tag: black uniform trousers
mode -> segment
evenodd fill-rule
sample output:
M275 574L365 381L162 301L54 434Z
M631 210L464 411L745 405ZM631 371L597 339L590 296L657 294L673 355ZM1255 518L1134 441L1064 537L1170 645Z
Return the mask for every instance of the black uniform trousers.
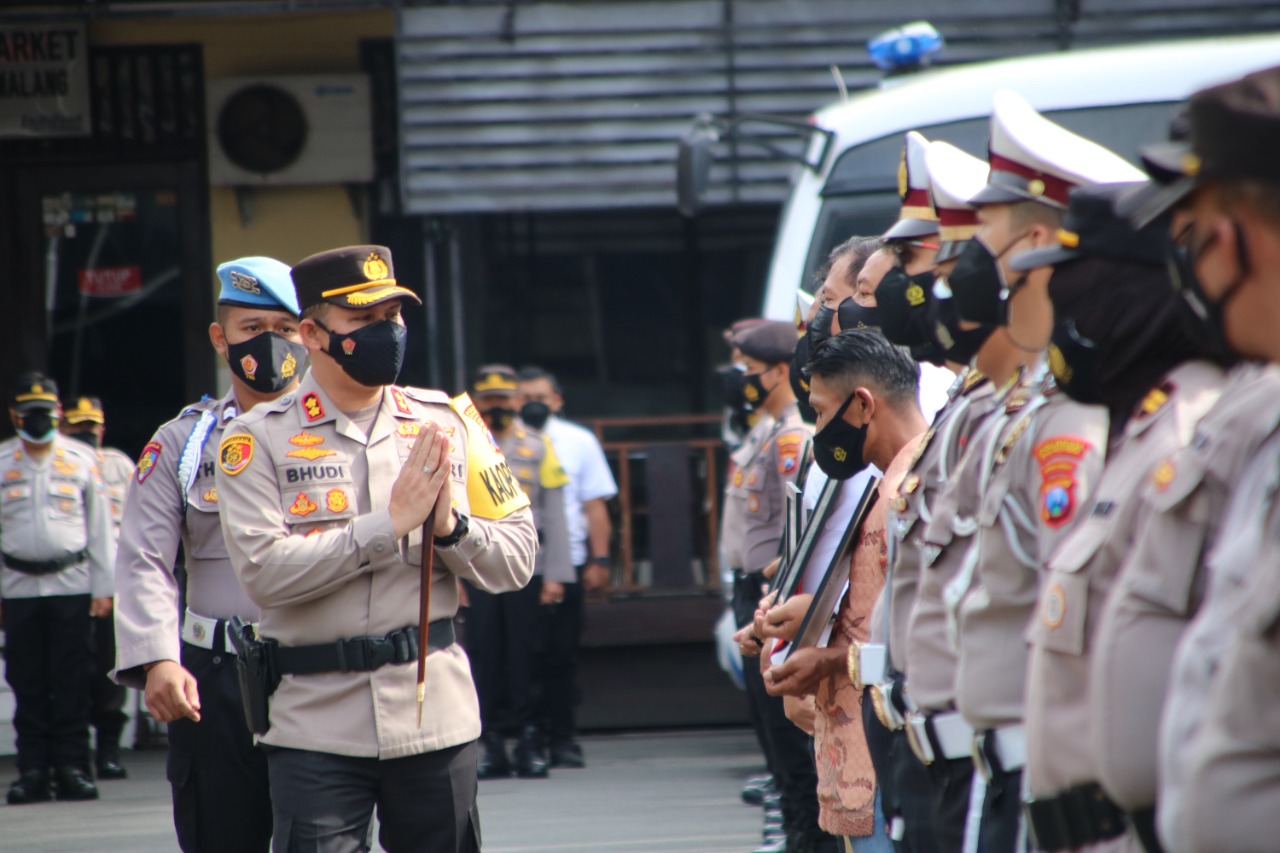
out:
M466 615L465 646L470 662L478 697L483 732L520 733L525 726L537 724L541 689L540 664L543 637L539 598L543 579L536 574L523 589L497 594L486 593L468 583L467 590L470 605Z
M272 853L366 853L372 815L376 806L380 825L378 841L388 853L479 853L481 845L479 817L476 803L478 750L475 741L437 751L386 760L266 746L276 823Z
M762 737L768 766L779 790L784 822L787 829L811 839L820 839L826 836L818 826L817 778L813 744L809 736L786 718L781 697L770 696L765 689L758 659L747 659L744 663L744 683L753 718L759 720L758 736ZM733 606L736 621L741 628L751 622L757 605L764 591L764 578L759 572L735 574Z
M1021 830L1022 811L1021 794L1022 769L1012 772L996 772L988 781L982 811L979 840L979 849L985 853L1021 853L1025 846L1024 834Z
M109 675L115 664L116 652L113 614L105 617L91 617L92 669L90 679L90 711L89 720L97 734L97 744L100 761L104 744L108 744L109 749L118 746L120 737L128 717L124 710L127 692L126 687L114 681Z
M4 652L6 679L14 693L16 708L14 719L19 772L57 767L75 767L89 772L89 675L91 664L89 594L27 598L5 598L2 603L6 640Z
M927 769L912 751L904 730L890 731L876 716L869 686L864 689L861 704L864 730L881 795L881 810L895 850L899 853L934 853L938 849L935 841Z
M933 813L933 829L940 853L962 853L974 771L974 767L971 757L951 759L939 759L928 766Z
M575 583L566 583L563 601L558 605L543 608L544 634L545 646L542 658L542 689L541 710L542 728L551 744L571 743L576 738L575 710L583 695L578 674L578 660L581 637L585 626L585 595L581 582L583 566L578 566L575 571L579 581Z
M167 773L172 789L174 822L180 847L186 853L218 853L231 850L247 853L265 853L269 848L272 832L272 813L267 762L264 751L256 745L245 721L234 654L226 652L224 623L219 620L212 651L184 642L181 651L182 664L196 678L201 704L199 723L184 718L168 724L169 747Z

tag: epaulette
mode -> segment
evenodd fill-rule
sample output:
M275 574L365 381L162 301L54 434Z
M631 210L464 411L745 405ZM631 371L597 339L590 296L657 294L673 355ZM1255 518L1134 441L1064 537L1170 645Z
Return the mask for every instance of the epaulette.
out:
M198 402L188 405L181 410L176 419L179 419L191 416L197 416L206 411L217 406L221 400L205 395Z
M959 395L964 396L989 381L988 376L973 368L969 368L962 377Z
M447 394L439 390L427 389L405 386L406 387L393 386L393 388L397 388L406 396L419 402L433 404L450 405L451 399Z
M1039 385L1040 392L1044 397L1052 396L1058 393L1060 389L1052 372L1046 372Z
M1013 414L1020 411L1039 390L1039 383L1029 381L1027 377L1023 377L1009 395L1005 403L1005 414Z
M1006 435L994 458L995 464L1003 464L1007 459L1010 452L1025 432L1032 420L1032 411L1028 413L1018 420Z
M1136 417L1141 418L1149 417L1157 413L1168 404L1175 390L1173 382L1165 382L1160 385L1151 389L1138 404Z

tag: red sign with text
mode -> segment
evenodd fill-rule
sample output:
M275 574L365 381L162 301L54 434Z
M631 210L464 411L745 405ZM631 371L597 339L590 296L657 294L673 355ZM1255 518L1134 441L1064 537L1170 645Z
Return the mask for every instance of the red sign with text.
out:
M101 267L93 269L83 269L78 272L78 288L81 294L97 297L116 297L126 295L140 290L142 285L140 266L119 266L117 267Z

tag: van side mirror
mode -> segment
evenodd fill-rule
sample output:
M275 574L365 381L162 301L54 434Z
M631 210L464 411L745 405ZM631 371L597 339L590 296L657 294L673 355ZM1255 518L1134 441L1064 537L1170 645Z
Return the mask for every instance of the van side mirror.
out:
M687 217L694 217L701 206L701 200L710 185L710 174L714 160L713 146L719 142L720 134L709 115L700 115L679 142L676 169L676 183L677 205L681 214Z

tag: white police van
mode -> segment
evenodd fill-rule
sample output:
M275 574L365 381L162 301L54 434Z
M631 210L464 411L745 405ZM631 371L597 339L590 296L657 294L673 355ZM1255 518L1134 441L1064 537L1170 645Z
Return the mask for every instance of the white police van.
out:
M830 132L811 134L807 160L817 168L799 168L781 216L765 290L763 315L773 319L795 318L797 289L813 290L813 276L830 249L853 234L881 234L897 216L896 180L905 131L918 130L928 139L943 139L985 160L992 95L1002 88L1014 89L1050 119L1135 161L1140 145L1164 140L1180 103L1196 90L1280 63L1280 33L1263 36L1226 37L1037 55L942 69L890 80L877 90L860 93L812 115L812 125Z

